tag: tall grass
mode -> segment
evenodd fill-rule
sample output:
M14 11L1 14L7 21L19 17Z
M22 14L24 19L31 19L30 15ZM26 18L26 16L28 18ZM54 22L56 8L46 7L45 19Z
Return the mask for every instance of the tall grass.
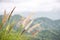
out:
M37 24L33 26L31 28L29 28L33 21L33 20L30 19L32 15L29 15L26 19L21 19L20 23L21 22L21 25L19 27L20 30L17 32L13 28L15 24L16 24L17 22L14 21L11 23L9 24L9 21L15 8L14 6L13 10L10 12L10 14L6 14L6 10L4 11L4 15L2 19L2 23L0 24L0 40L31 40L31 37L25 34L23 34L25 30L26 32L29 31L31 33L30 31L32 31L35 28L40 25L39 24ZM34 34L37 34L37 31ZM1 27L3 30L1 30ZM27 29L29 29L28 31ZM1 24L3 24L1 25ZM23 27L21 28L21 27ZM4 27L4 28L3 28ZM21 35L22 34L22 35Z

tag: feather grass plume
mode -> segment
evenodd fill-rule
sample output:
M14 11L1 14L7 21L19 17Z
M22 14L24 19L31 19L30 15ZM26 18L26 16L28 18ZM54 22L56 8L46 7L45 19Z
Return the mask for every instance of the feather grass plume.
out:
M24 29L23 30L21 34L21 36L26 31L25 29L27 29L29 27L27 26L30 21L30 19L32 17L33 14L30 14L22 23ZM27 27L26 26L27 26ZM26 27L26 28L25 27Z
M36 31L32 33L33 37L35 37L39 32L39 30L36 30Z
M38 27L39 29L34 32L32 32L33 37L34 37L40 32L43 30L44 30L46 29L42 27Z
M29 28L33 21L33 19L31 22L27 24L27 25L22 32L21 35Z
M9 16L8 19L9 20L12 14L16 7L14 7L12 11L11 11Z
M3 28L7 29L6 28L7 24L9 23L10 17L11 17L13 12L16 7L14 7L12 11L11 10L10 14L6 14L6 9L4 12L4 16L2 20L2 25L1 30L5 30Z
M6 20L5 24L3 24L3 26L7 26L8 22L9 24L10 17L11 17L13 12L16 7L15 6L8 16L8 18ZM5 11L5 13L6 13L6 12ZM7 17L7 16L6 15L6 17ZM4 19L3 18L3 20L4 20Z
M22 23L24 28L30 21L30 17L31 18L33 14L30 14Z
M9 14L6 13L6 10L4 10L4 15L2 19L2 24L3 24L7 21Z
M40 26L40 24L36 24L32 26L28 31L30 33L34 28L35 30L35 28Z
M24 29L26 30L30 27L33 22L33 21L32 19Z
M23 22L25 18L24 17L20 17L22 18L17 22L17 27L19 27L24 24L21 23ZM23 26L22 27L23 29Z

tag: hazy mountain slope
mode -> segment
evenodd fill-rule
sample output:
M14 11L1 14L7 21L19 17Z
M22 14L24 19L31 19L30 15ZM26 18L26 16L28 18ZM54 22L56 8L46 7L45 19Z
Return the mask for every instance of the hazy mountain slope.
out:
M60 25L57 25L57 23L60 24L60 20L58 21L59 20L55 21L45 17L42 17L40 18L35 19L33 24L35 24L40 23L40 27L42 27L46 30L41 30L38 35L37 37L42 40L60 40L60 31L59 33L60 29Z

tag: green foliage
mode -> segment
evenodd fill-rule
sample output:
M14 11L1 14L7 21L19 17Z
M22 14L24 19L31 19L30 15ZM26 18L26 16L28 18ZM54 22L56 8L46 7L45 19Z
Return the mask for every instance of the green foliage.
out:
M8 34L8 32L4 30L5 31L1 31L0 34L0 40L30 40L30 37L24 34L22 35L20 35L20 32L16 32L10 31Z

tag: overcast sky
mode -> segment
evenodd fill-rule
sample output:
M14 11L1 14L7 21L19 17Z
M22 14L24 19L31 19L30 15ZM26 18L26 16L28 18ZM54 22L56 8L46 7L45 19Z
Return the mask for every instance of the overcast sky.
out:
M13 14L20 14L24 16L26 16L30 13L36 13L33 15L35 16L31 18L42 17L47 17L53 19L60 19L60 0L0 0L0 14L3 14L4 9L8 10L7 11L7 12L11 11L14 6L16 6L16 8Z

